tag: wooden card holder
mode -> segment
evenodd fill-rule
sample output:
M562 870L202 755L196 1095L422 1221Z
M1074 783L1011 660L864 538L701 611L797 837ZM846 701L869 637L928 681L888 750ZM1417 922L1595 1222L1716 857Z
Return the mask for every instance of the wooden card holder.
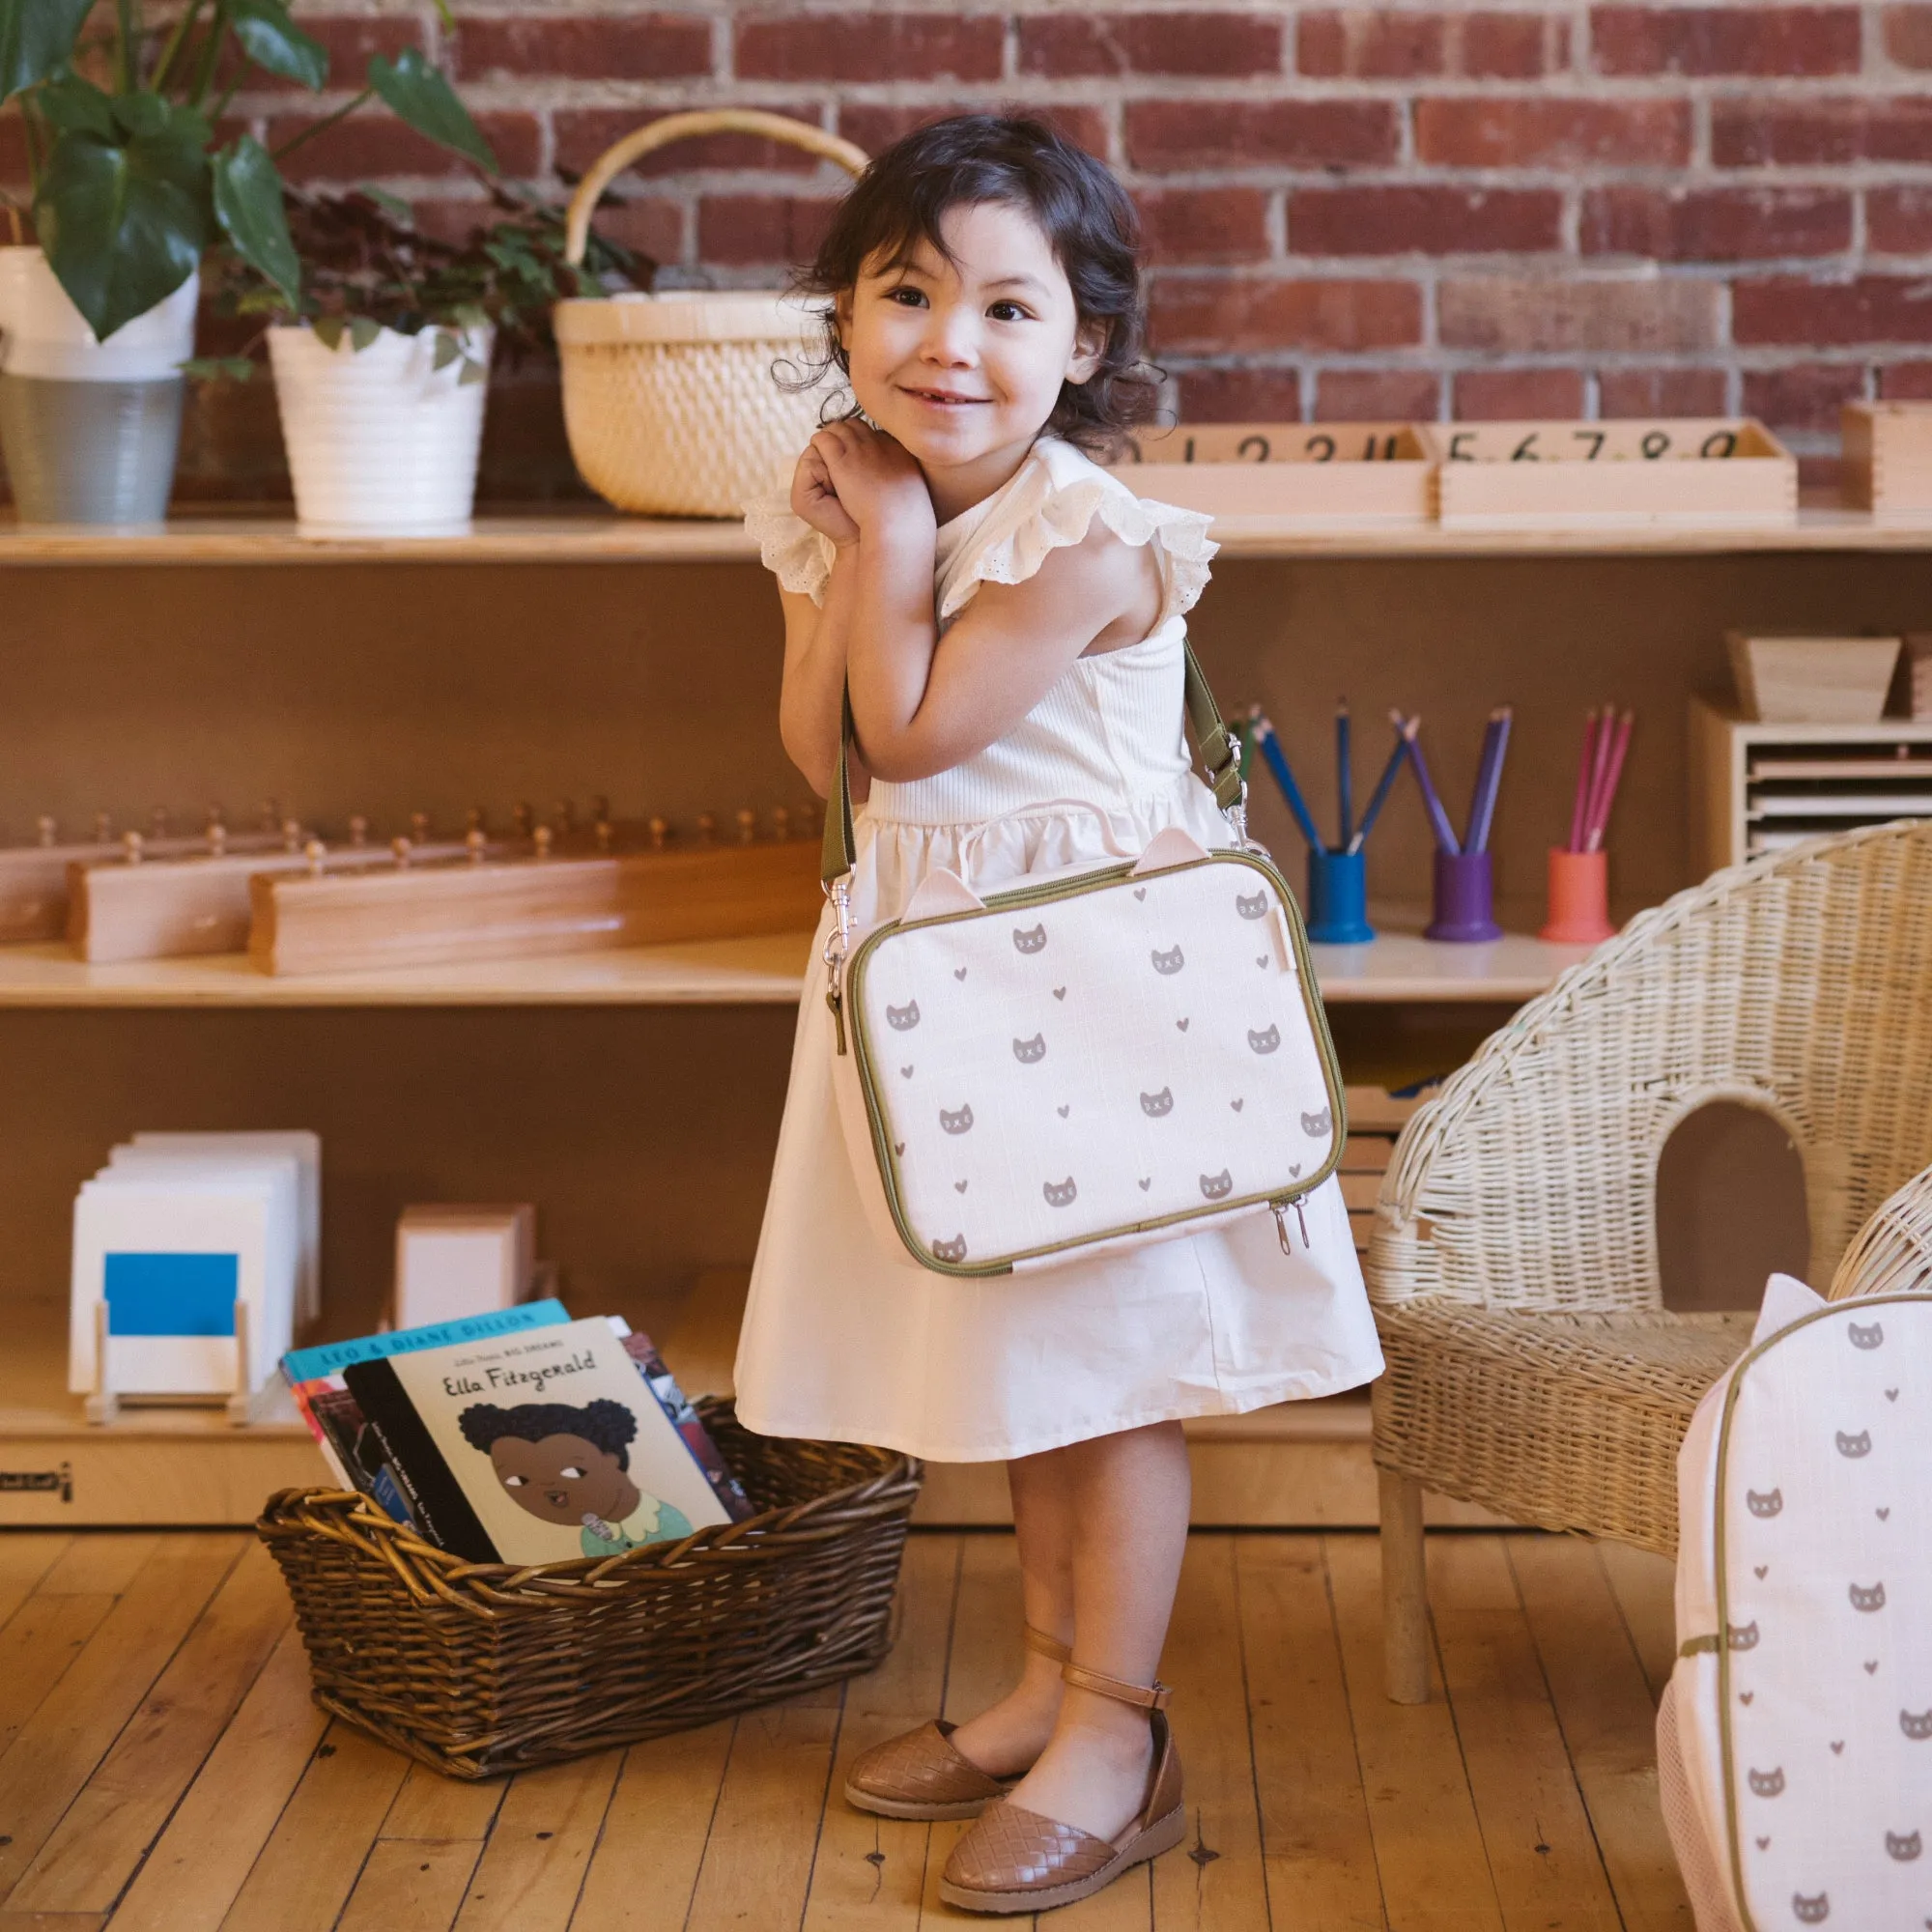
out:
M275 1406L279 1392L273 1378L260 1389L249 1382L251 1315L245 1299L234 1304L234 1330L236 1356L235 1386L229 1393L212 1392L201 1398L175 1396L149 1399L157 1405L172 1406L220 1406L229 1424L244 1428L260 1420L264 1413ZM118 1421L124 1397L113 1385L109 1341L109 1304L103 1299L95 1301L93 1314L95 1386L83 1399L83 1413L90 1426L104 1427Z
M1859 402L1845 405L1841 412L1844 497L1852 506L1868 510L1877 520L1921 521L1932 519L1932 402Z
M1265 516L1321 524L1423 524L1434 515L1430 482L1433 464L1413 425L1381 421L1325 424L1255 423L1192 425L1141 433L1115 468L1138 495L1223 518Z
M1674 524L1757 527L1796 522L1798 496L1796 459L1754 419L1689 418L1604 421L1529 421L1422 425L1419 434L1437 463L1435 473L1439 521L1446 526L1480 528L1591 526L1621 527Z
M665 842L662 848L558 856L541 829L533 856L367 868L336 874L261 873L251 883L253 917L247 951L257 969L271 974L313 974L436 965L810 930L823 906L818 842L810 838L748 838L714 844Z

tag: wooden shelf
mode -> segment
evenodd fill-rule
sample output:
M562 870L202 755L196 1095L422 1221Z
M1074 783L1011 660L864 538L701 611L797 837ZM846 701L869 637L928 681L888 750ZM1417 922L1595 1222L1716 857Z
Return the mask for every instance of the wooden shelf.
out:
M287 518L239 515L185 516L155 532L105 532L0 525L0 566L649 562L753 560L758 551L736 521L657 520L588 511L575 514L484 515L469 536L443 539L304 541ZM1660 524L1583 524L1476 529L1387 523L1316 523L1266 516L1218 518L1212 533L1230 557L1313 557L1689 554L1750 552L1918 552L1932 549L1932 518L1882 520L1826 499L1802 508L1794 525Z
M85 966L58 943L0 947L0 1009L199 1008L203 1009L706 1005L794 1005L800 997L811 939L798 934L445 967L305 977L263 975L239 954L154 960L108 966ZM1318 977L1329 1004L1426 1002L1520 1003L1547 989L1562 970L1586 955L1587 949L1549 946L1517 933L1481 946L1435 944L1397 929L1363 947L1314 947Z

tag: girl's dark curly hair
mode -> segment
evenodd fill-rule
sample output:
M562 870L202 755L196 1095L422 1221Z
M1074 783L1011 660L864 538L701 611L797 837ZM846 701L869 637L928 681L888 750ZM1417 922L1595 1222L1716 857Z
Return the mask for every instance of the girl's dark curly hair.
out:
M910 132L874 158L838 207L815 260L795 280L799 294L835 298L855 288L867 263L902 264L921 241L947 256L940 223L951 209L988 202L1023 208L1039 223L1069 283L1081 324L1104 328L1105 345L1098 366L1085 384L1065 383L1044 430L1093 452L1117 449L1126 431L1151 417L1157 405L1156 375L1143 360L1147 310L1139 265L1137 216L1125 192L1102 164L1046 124L1032 118L972 114L945 118ZM849 376L849 359L838 339L836 313L830 305L824 312L825 353L816 375L833 366Z
M628 1470L628 1445L638 1434L637 1417L620 1403L607 1399L596 1399L582 1406L552 1403L519 1405L509 1408L488 1404L471 1405L457 1417L460 1431L471 1447L487 1454L494 1442L506 1435L534 1443L554 1435L568 1435L583 1439L614 1458L620 1469Z

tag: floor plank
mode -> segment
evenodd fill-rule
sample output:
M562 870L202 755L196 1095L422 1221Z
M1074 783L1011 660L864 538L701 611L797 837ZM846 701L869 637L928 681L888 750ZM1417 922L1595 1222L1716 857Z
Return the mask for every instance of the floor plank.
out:
M51 1564L37 1586L38 1595L118 1593L126 1589L164 1540L151 1532L94 1531L72 1537L67 1549ZM238 1548L243 1538L238 1533L232 1537Z
M83 1649L16 1734L0 1762L0 1902L8 1898L242 1551L242 1539L231 1534L195 1534L133 1541L147 1544L148 1554Z
M1374 1847L1320 1538L1304 1536L1245 1536L1236 1546L1255 1777L1259 1801L1268 1906L1273 1925L1304 1932L1380 1932L1384 1922Z
M1372 1535L1334 1535L1323 1539L1350 1707L1386 1918L1402 1932L1499 1932L1503 1922L1480 1835L1463 1755L1433 1654L1431 1702L1417 1706L1395 1706L1384 1694L1378 1550Z
M112 1907L293 1619L288 1595L272 1559L261 1544L251 1542L9 1897L10 1909L53 1912L103 1912Z
M1596 1552L1584 1546L1542 1538L1511 1538L1509 1553L1567 1747L1580 1786L1627 1932L1693 1932L1690 1905L1672 1857L1659 1804L1655 1723L1649 1686Z
M1497 1898L1509 1932L1562 1926L1568 1932L1618 1932L1619 1918L1522 1611L1502 1537L1457 1536L1430 1540L1430 1595L1444 1677Z
M918 1537L908 1543L896 1604L897 1632L893 1650L879 1668L846 1685L837 1750L804 1922L805 1932L842 1932L845 1927L914 1928L919 1923L930 1828L923 1823L884 1819L853 1807L840 1796L850 1763L859 1753L931 1719L941 1709L960 1555L958 1536Z
M290 1628L283 1635L137 1875L114 1916L115 1932L196 1932L219 1924L239 1893L329 1722L311 1699L308 1668L298 1633Z
M1660 1698L1675 1664L1674 1565L1662 1556L1611 1541L1597 1545L1600 1560L1608 1577L1650 1686L1653 1704Z
M338 1923L338 1932L448 1932L483 1849L478 1839L435 1840L395 1838L380 1840L373 1846Z
M44 1596L35 1593L25 1601L0 1633L0 1753L4 1753L20 1728L46 1698L81 1652L117 1601L111 1594L69 1594Z
M446 1777L424 1764L412 1763L379 1833L384 1839L480 1840L488 1836L508 1784L505 1779L467 1780Z
M624 1755L613 1751L519 1774L509 1785L455 1922L458 1932L566 1932Z
M4 1627L72 1542L71 1535L53 1531L22 1531L0 1536L0 1627Z

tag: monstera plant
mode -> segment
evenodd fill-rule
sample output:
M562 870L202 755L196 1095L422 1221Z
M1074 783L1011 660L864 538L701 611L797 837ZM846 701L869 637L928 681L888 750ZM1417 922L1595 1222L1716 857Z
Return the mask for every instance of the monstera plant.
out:
M216 145L216 129L233 96L257 71L319 93L330 82L328 52L292 18L283 0L189 0L162 26L145 22L140 0L119 0L98 12L94 0L0 0L0 103L17 101L28 151L33 220L49 268L99 342L159 304L190 278L210 244L222 241L298 309L302 270L287 219L279 162L291 152L375 98L427 138L494 172L495 156L445 78L415 49L369 59L359 92L271 152L245 131Z

